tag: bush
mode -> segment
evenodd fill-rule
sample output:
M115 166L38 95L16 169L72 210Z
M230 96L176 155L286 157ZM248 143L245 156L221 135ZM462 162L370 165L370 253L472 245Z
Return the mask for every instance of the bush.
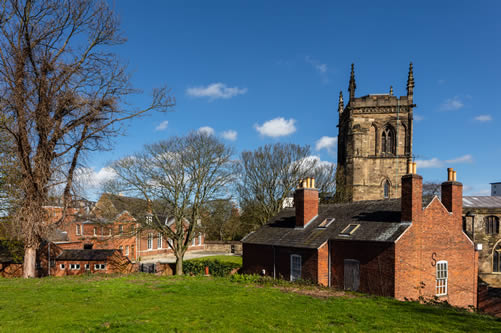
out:
M226 276L230 274L232 270L233 270L242 266L236 263L226 262L222 262L218 260L190 260L183 263L183 273L189 275L205 275L205 267L209 267L209 274L213 276L217 276L221 277Z

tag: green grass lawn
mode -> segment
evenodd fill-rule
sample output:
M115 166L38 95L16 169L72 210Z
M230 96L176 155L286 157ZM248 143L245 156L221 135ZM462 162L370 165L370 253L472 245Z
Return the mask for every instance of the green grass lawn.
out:
M240 256L230 256L220 255L216 255L214 256L210 256L202 257L194 259L190 259L193 261L208 260L218 260L222 262L228 262L235 263L241 265L242 265L242 257Z
M159 277L143 273L118 277L92 276L33 279L0 279L0 332L37 331L63 332L76 331L80 332L113 330L150 332L159 331L236 331L240 332L253 331L263 332L358 331L443 332L466 331L486 332L501 331L501 321L492 318L453 309L401 302L386 298L357 296L344 297L316 298L283 291L270 286L249 285L232 282L227 278L185 277Z

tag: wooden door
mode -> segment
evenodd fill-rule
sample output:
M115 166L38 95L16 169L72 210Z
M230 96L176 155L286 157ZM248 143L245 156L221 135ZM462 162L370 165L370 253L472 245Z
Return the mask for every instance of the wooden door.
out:
M344 259L344 289L347 290L358 291L360 283L360 266L359 261L351 259Z

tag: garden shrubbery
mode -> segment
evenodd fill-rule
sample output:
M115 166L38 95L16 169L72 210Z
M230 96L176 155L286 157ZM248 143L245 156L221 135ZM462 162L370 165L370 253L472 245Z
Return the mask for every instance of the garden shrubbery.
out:
M228 262L224 262L217 260L211 260L209 259L203 260L188 260L183 263L183 273L187 275L205 275L205 267L209 267L209 274L213 276L217 276L221 277L229 275L232 271L241 267L241 265L236 263Z

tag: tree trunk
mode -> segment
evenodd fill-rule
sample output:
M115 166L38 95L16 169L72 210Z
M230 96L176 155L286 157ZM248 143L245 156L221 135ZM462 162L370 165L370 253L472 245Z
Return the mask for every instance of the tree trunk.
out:
M36 248L32 246L27 246L25 249L24 263L23 268L23 277L26 278L32 278L36 277L36 269L35 271L36 265Z
M181 256L177 257L176 258L176 268L175 275L183 275L183 257Z

